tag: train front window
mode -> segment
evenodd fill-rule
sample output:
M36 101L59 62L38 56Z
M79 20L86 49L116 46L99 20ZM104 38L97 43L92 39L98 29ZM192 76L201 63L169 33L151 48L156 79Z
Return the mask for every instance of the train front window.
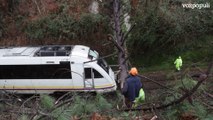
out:
M104 59L99 59L98 61L98 65L100 65L108 74L109 72L109 67Z
M91 50L90 48L88 55L89 58L91 59L96 58L97 59L98 58L98 54L95 50Z

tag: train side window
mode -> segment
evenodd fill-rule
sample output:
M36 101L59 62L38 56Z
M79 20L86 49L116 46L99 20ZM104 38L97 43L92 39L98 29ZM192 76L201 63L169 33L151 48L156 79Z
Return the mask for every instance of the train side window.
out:
M85 74L85 79L91 79L92 78L91 75L91 68L84 68Z
M103 77L99 72L94 69L93 70L94 74L94 78L103 78Z
M91 75L92 71L91 73L92 69L93 68L86 68L84 69L85 71L85 79L91 79L92 77L92 73ZM97 70L93 69L94 74L94 78L103 78L103 77Z
M0 78L1 79L71 79L72 77L70 71L71 71L70 64L69 62L64 64L50 65L1 65L0 68L1 73Z

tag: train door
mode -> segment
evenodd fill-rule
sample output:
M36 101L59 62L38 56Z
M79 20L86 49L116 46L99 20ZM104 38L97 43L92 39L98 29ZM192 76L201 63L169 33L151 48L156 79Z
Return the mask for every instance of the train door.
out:
M84 68L85 76L85 87L88 88L97 88L104 84L106 83L102 83L106 81L105 80L104 78L96 69L88 67L89 68Z
M84 81L86 82L84 82L85 88L94 88L94 74L92 73L94 73L92 68L84 68L84 72L85 74L84 73L85 77L84 75L85 79Z
M84 89L84 76L83 72L84 74L84 69L83 64L77 63L73 63L75 64L71 64L71 71L73 83L73 88L77 90L78 89Z

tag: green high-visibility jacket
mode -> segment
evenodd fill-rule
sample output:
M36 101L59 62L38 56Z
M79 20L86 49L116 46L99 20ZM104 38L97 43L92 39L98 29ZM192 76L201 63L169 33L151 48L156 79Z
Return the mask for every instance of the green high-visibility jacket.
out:
M182 65L182 59L180 57L176 59L174 63L176 67L176 69L180 70L180 68Z
M137 107L139 104L144 102L145 100L145 93L143 89L141 88L139 92L139 96L134 100L134 107Z

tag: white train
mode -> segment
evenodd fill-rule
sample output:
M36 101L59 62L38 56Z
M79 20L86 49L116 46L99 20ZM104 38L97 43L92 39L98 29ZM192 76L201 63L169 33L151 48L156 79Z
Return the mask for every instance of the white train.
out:
M116 85L114 73L104 60L99 58L99 54L94 50L92 50L88 47L80 45L50 45L52 46L28 47L16 47L0 48L0 90L8 92L25 94L44 93L51 93L63 91L91 91L104 92L115 91L117 87Z

